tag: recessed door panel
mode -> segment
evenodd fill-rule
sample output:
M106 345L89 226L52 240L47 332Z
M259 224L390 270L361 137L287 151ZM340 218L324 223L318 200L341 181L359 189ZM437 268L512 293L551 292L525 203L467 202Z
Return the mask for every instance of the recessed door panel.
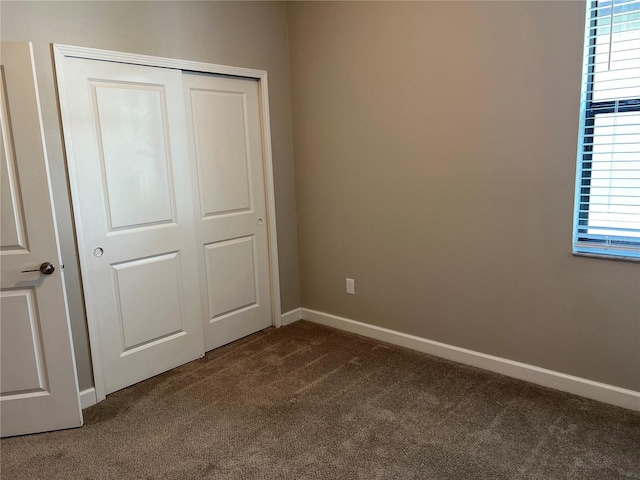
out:
M120 307L120 318L123 337L123 352L182 331L181 284L178 252L173 252L168 254L127 262L113 266Z
M117 229L173 221L173 190L170 180L171 162L167 131L165 87L131 83L111 84L104 82L92 82L96 107L95 126L100 138L102 167L104 171L106 200L111 229Z
M1 397L39 392L46 390L47 379L42 344L40 321L37 308L34 288L28 289L1 291L0 315L4 320L0 328L1 347L3 358L12 360L1 363Z
M0 165L1 172L0 195L1 222L0 229L0 249L6 251L10 250L17 251L26 249L26 232L22 210L22 203L14 149L13 144L14 140L12 135L8 107L5 101L7 94L4 69L0 69L0 126L1 130Z
M250 144L247 136L246 99L244 92L223 91L211 89L193 89L191 93L196 155L198 166L201 199L201 212L203 217L226 213L251 209L251 185L248 161L250 157Z
M254 238L253 236L205 245L205 256L210 320L215 320L217 317L257 304L256 289L256 274L254 250Z

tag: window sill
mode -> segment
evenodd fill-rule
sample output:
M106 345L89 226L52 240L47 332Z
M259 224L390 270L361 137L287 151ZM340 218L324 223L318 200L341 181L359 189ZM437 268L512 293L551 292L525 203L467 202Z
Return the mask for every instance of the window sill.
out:
M576 252L572 252L572 255L578 257L586 257L602 259L608 260L621 261L640 263L640 257L633 257L621 255L600 254L596 253Z

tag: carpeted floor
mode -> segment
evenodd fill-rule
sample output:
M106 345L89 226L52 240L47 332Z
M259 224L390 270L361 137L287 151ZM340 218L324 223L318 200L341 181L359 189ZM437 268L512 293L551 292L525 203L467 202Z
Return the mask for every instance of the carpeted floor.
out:
M38 479L347 479L640 479L640 414L478 370L303 321L278 330L269 329L207 354L206 357L116 393L84 412L85 426L77 429L1 440L1 480Z

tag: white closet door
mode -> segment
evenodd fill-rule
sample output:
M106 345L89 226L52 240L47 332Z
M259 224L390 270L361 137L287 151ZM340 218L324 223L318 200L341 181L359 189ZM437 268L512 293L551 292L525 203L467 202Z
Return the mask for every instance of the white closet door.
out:
M199 194L199 214L196 223L196 232L201 270L205 350L210 350L272 325L263 158L258 87L258 80L191 73L185 73L183 78L188 119L197 166Z
M66 57L57 64L67 152L87 312L92 328L92 349L100 349L100 355L94 355L96 375L102 375L106 394L122 388L202 356L203 349L198 266L194 237L194 177L188 151L182 81L182 73L178 70Z
M1 195L0 262L1 267L0 320L1 355L0 430L2 437L81 426L82 421L69 321L54 216L31 45L27 42L3 42L0 47L0 137ZM46 261L53 267L40 272L39 267Z

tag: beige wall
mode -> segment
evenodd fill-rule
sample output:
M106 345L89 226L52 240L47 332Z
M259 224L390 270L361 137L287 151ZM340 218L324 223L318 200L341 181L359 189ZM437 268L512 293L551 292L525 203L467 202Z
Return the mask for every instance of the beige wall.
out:
M570 252L584 18L584 2L312 2L289 3L289 31L302 306L450 344L640 391L640 263L573 257ZM345 295L346 276L356 279L356 296Z
M75 349L81 390L92 386L92 378L86 328L74 241L51 57L50 44L61 43L268 70L279 252L281 291L281 304L283 312L300 306L297 249L288 58L286 5L282 3L202 2L1 2L0 7L0 31L2 40L28 40L33 42L48 153L51 166L54 195L64 259Z

